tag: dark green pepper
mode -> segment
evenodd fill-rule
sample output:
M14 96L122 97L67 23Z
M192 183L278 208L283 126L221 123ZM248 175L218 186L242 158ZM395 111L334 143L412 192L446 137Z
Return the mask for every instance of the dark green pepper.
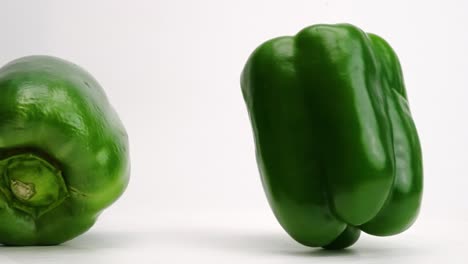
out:
M51 245L58 244L73 238L87 231L95 222L99 214L123 193L128 183L130 166L129 161L127 134L117 115L109 103L103 90L94 78L80 67L64 60L47 56L29 56L12 61L0 69L0 243L8 245Z
M414 222L419 210L422 193L422 155L416 129L410 113L400 65L395 52L383 39L373 34L368 34L349 24L315 25L304 29L295 36L275 38L264 43L253 52L246 64L241 77L241 85L254 133L258 165L267 197L275 215L282 226L295 240L307 246L337 249L348 247L357 241L361 230L372 235L384 236L396 234L405 230Z

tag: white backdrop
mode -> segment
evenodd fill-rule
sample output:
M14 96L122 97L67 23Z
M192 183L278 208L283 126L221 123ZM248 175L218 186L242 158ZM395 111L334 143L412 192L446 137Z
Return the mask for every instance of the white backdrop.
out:
M18 57L34 54L54 55L74 62L91 72L103 87L126 127L130 137L132 170L130 185L122 198L104 213L95 228L74 243L88 243L94 233L106 230L123 229L131 231L132 227L151 228L164 221L184 225L224 221L231 227L257 221L258 226L269 226L278 233L278 238L289 241L275 221L266 202L255 163L253 139L239 84L240 73L250 53L265 40L282 35L292 35L311 24L348 22L385 38L398 54L402 65L412 112L419 132L424 155L425 187L422 212L411 234L413 238L429 231L424 222L455 220L468 223L467 135L468 39L466 28L468 5L466 1L262 1L170 0L148 1L14 1L0 0L0 65ZM468 232L466 227L452 226L454 234ZM209 254L197 252L194 256L203 257ZM9 257L18 253L7 251ZM125 257L120 255L119 260L125 262ZM300 247L292 242L289 247Z

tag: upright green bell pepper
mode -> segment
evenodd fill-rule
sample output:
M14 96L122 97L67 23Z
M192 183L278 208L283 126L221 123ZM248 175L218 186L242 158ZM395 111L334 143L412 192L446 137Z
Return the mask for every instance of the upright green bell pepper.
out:
M46 56L29 56L12 61L0 69L0 243L8 245L50 245L62 243L83 233L93 225L101 211L115 201L125 191L129 178L129 163L127 134L117 115L109 103L102 89L95 79L80 67L64 60Z
M308 246L335 249L345 248L355 243L359 237L360 230L373 235L383 236L396 234L405 230L414 222L419 210L422 193L422 156L416 129L410 113L401 70L397 56L386 41L374 34L367 34L356 27L348 24L316 25L303 29L295 37L280 37L265 42L253 52L246 64L241 77L241 86L253 129L256 146L257 160L265 191L275 216L286 231L297 241Z

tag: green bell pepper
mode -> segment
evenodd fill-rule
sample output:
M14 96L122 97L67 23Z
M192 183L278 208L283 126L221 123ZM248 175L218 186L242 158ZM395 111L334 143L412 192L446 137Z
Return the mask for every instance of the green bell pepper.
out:
M71 239L87 231L95 222L99 214L123 193L128 183L130 169L127 134L117 115L109 103L103 90L94 78L80 67L64 60L47 56L29 56L12 61L0 69L0 243L7 245L55 245Z
M265 42L253 52L246 64L241 77L241 86L253 129L258 163L262 181L269 203L278 221L292 238L306 246L339 249L347 247L357 242L361 230L369 234L380 236L392 235L404 231L414 222L419 210L422 194L422 155L416 129L411 116L399 61L389 44L377 35L365 33L356 27L348 24L316 25L305 28L293 37L280 37Z

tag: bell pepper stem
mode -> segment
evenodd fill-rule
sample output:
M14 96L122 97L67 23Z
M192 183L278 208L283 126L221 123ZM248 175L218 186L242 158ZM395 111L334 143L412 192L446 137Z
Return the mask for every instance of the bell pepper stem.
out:
M0 161L0 170L3 176L3 192L10 202L10 206L17 209L30 214L34 216L38 216L50 210L62 202L68 195L68 191L60 170L45 159L40 157L36 154L28 153L24 153L9 157Z

